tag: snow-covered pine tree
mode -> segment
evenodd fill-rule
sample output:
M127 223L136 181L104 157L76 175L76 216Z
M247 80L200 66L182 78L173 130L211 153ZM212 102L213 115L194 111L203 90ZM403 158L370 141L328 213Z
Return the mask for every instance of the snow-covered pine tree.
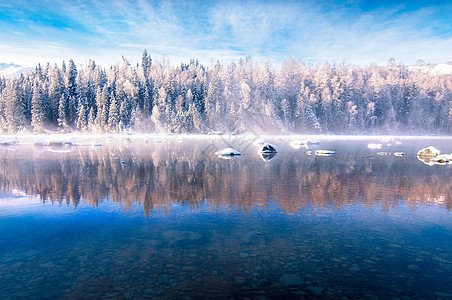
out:
M33 128L34 132L40 133L43 131L45 122L44 118L43 103L44 97L39 79L37 78L36 77L35 82L33 89L32 105L31 116L32 114L31 124Z
M109 130L116 131L118 130L119 120L120 122L118 103L117 105L116 97L113 95L111 95L110 100L110 104L108 118L108 124Z

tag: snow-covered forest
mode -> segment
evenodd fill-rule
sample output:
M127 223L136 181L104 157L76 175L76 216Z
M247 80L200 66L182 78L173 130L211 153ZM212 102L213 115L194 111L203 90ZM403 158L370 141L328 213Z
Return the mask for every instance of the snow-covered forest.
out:
M154 62L145 50L140 64L133 65L123 58L123 62L105 69L90 61L86 67L77 67L72 60L59 66L37 66L34 72L14 78L0 78L0 132L7 133L30 132L69 132L75 130L85 132L118 132L123 131L181 133L236 133L257 132L261 133L402 134L452 134L452 74L434 74L407 68L391 59L385 67L373 65L362 67L344 64L334 65L326 64L314 66L290 57L279 67L274 67L267 63L256 64L250 56L235 63L223 64L219 62L207 67L192 59L188 64L172 66L166 58Z

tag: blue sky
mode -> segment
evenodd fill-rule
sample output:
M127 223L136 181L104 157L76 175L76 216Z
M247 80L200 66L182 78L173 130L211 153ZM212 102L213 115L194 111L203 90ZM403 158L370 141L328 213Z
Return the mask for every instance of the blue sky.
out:
M357 0L315 1L226 1L162 1L140 0L133 1L71 0L48 1L14 0L0 0L0 62L12 62L26 66L34 66L38 63L55 62L60 63L71 58L82 65L91 59L104 66L116 63L124 56L134 63L140 60L143 49L147 49L154 60L166 55L173 65L186 62L191 58L197 58L205 64L218 60L224 62L235 61L250 54L255 61L268 61L277 66L288 56L299 57L308 63L339 62L361 65L373 63L384 64L392 57L404 64L413 64L419 59L432 63L452 62L452 1L361 1Z

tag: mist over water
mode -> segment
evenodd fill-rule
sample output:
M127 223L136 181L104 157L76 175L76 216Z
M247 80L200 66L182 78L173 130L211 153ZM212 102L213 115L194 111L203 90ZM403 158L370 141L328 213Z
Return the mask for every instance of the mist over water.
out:
M288 140L279 139L269 140L280 150L273 158L263 159L252 142L241 144L241 156L225 160L212 153L229 146L226 140L196 141L151 140L147 143L122 142L96 147L80 146L60 151L46 147L17 146L0 148L0 293L7 298L172 298L192 297L198 299L229 297L308 298L390 298L406 296L418 298L448 298L452 293L452 225L450 213L452 201L451 165L429 166L418 160L416 154L419 149L433 144L444 153L452 152L450 140L443 139L387 141L377 151L366 146L374 140L325 141L305 148L293 149ZM321 149L336 150L333 156L316 156L314 152ZM402 157L393 156L396 151L405 152Z

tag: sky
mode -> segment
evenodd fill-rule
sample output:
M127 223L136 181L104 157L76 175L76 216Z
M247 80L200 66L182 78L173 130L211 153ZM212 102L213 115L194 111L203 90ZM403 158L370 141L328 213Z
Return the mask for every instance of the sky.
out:
M380 1L350 0L259 1L255 0L227 1L199 0L195 1L161 0L59 0L55 1L43 0L0 0L0 63L12 63L32 67L38 64L57 63L71 59L80 64L86 64L90 59L105 67L120 62L123 56L131 62L139 62L145 48L153 59L169 58L171 64L187 63L192 57L207 65L218 60L225 63L251 55L254 61L279 65L289 57L301 58L305 62L313 64L328 62L361 65L377 64L385 65L391 57L401 64L412 65L421 59L428 63L452 62L452 1L430 0Z

